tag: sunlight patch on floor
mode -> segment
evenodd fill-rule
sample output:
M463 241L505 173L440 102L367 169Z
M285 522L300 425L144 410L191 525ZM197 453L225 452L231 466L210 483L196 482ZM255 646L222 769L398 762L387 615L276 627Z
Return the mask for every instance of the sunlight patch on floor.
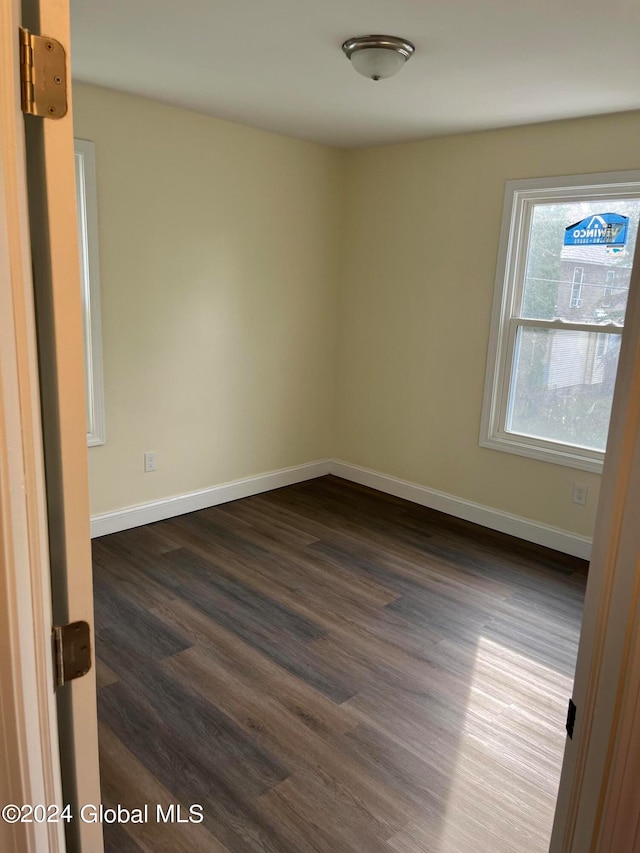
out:
M564 745L564 714L572 686L572 679L516 650L480 636L470 681L468 699L455 763L443 815L427 815L409 825L388 842L390 847L400 853L540 853L548 851ZM514 734L513 716L518 718L517 735ZM511 838L510 847L504 848L504 838Z

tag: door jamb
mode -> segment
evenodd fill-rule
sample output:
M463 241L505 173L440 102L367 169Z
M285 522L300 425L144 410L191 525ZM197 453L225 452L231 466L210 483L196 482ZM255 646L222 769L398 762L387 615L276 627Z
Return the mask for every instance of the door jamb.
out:
M0 602L0 649L6 670L0 695L0 740L6 748L6 802L63 806L51 645L51 598L43 456L27 198L23 115L20 106L19 53L18 30L22 16L19 0L0 4L0 455ZM7 837L7 849L65 851L64 823L0 823L0 838Z

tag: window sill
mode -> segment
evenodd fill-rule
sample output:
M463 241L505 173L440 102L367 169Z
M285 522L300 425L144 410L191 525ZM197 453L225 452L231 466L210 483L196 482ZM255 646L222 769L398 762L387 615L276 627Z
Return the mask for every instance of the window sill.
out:
M483 447L530 458L540 461L601 474L604 460L604 452L583 450L514 434L499 434L481 437L479 444Z

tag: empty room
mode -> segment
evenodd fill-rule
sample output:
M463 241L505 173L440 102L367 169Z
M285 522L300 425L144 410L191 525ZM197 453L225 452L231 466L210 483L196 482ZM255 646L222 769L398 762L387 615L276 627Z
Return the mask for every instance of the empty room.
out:
M35 58L40 47L70 67L70 80L54 70L52 101L25 107L26 173L35 305L12 313L25 319L23 367L16 344L16 407L36 437L23 465L35 496L13 528L31 555L29 601L46 601L33 655L54 629L54 660L33 666L34 725L42 758L42 797L60 806L60 821L8 830L35 834L5 849L243 853L626 853L639 849L637 781L625 756L640 756L638 596L640 297L635 255L640 215L640 17L629 5L455 3L188 1L182 4L39 0L42 45L21 34ZM26 612L7 568L6 614ZM33 382L36 416L25 404L25 382Z

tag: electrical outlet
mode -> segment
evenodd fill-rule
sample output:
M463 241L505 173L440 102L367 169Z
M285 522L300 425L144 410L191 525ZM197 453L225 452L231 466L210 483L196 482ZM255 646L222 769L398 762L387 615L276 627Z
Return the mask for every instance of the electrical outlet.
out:
M573 487L572 501L577 504L582 506L586 505L588 488L585 484L575 483L574 482Z
M144 469L145 473L153 472L157 470L156 452L149 451L144 453Z

